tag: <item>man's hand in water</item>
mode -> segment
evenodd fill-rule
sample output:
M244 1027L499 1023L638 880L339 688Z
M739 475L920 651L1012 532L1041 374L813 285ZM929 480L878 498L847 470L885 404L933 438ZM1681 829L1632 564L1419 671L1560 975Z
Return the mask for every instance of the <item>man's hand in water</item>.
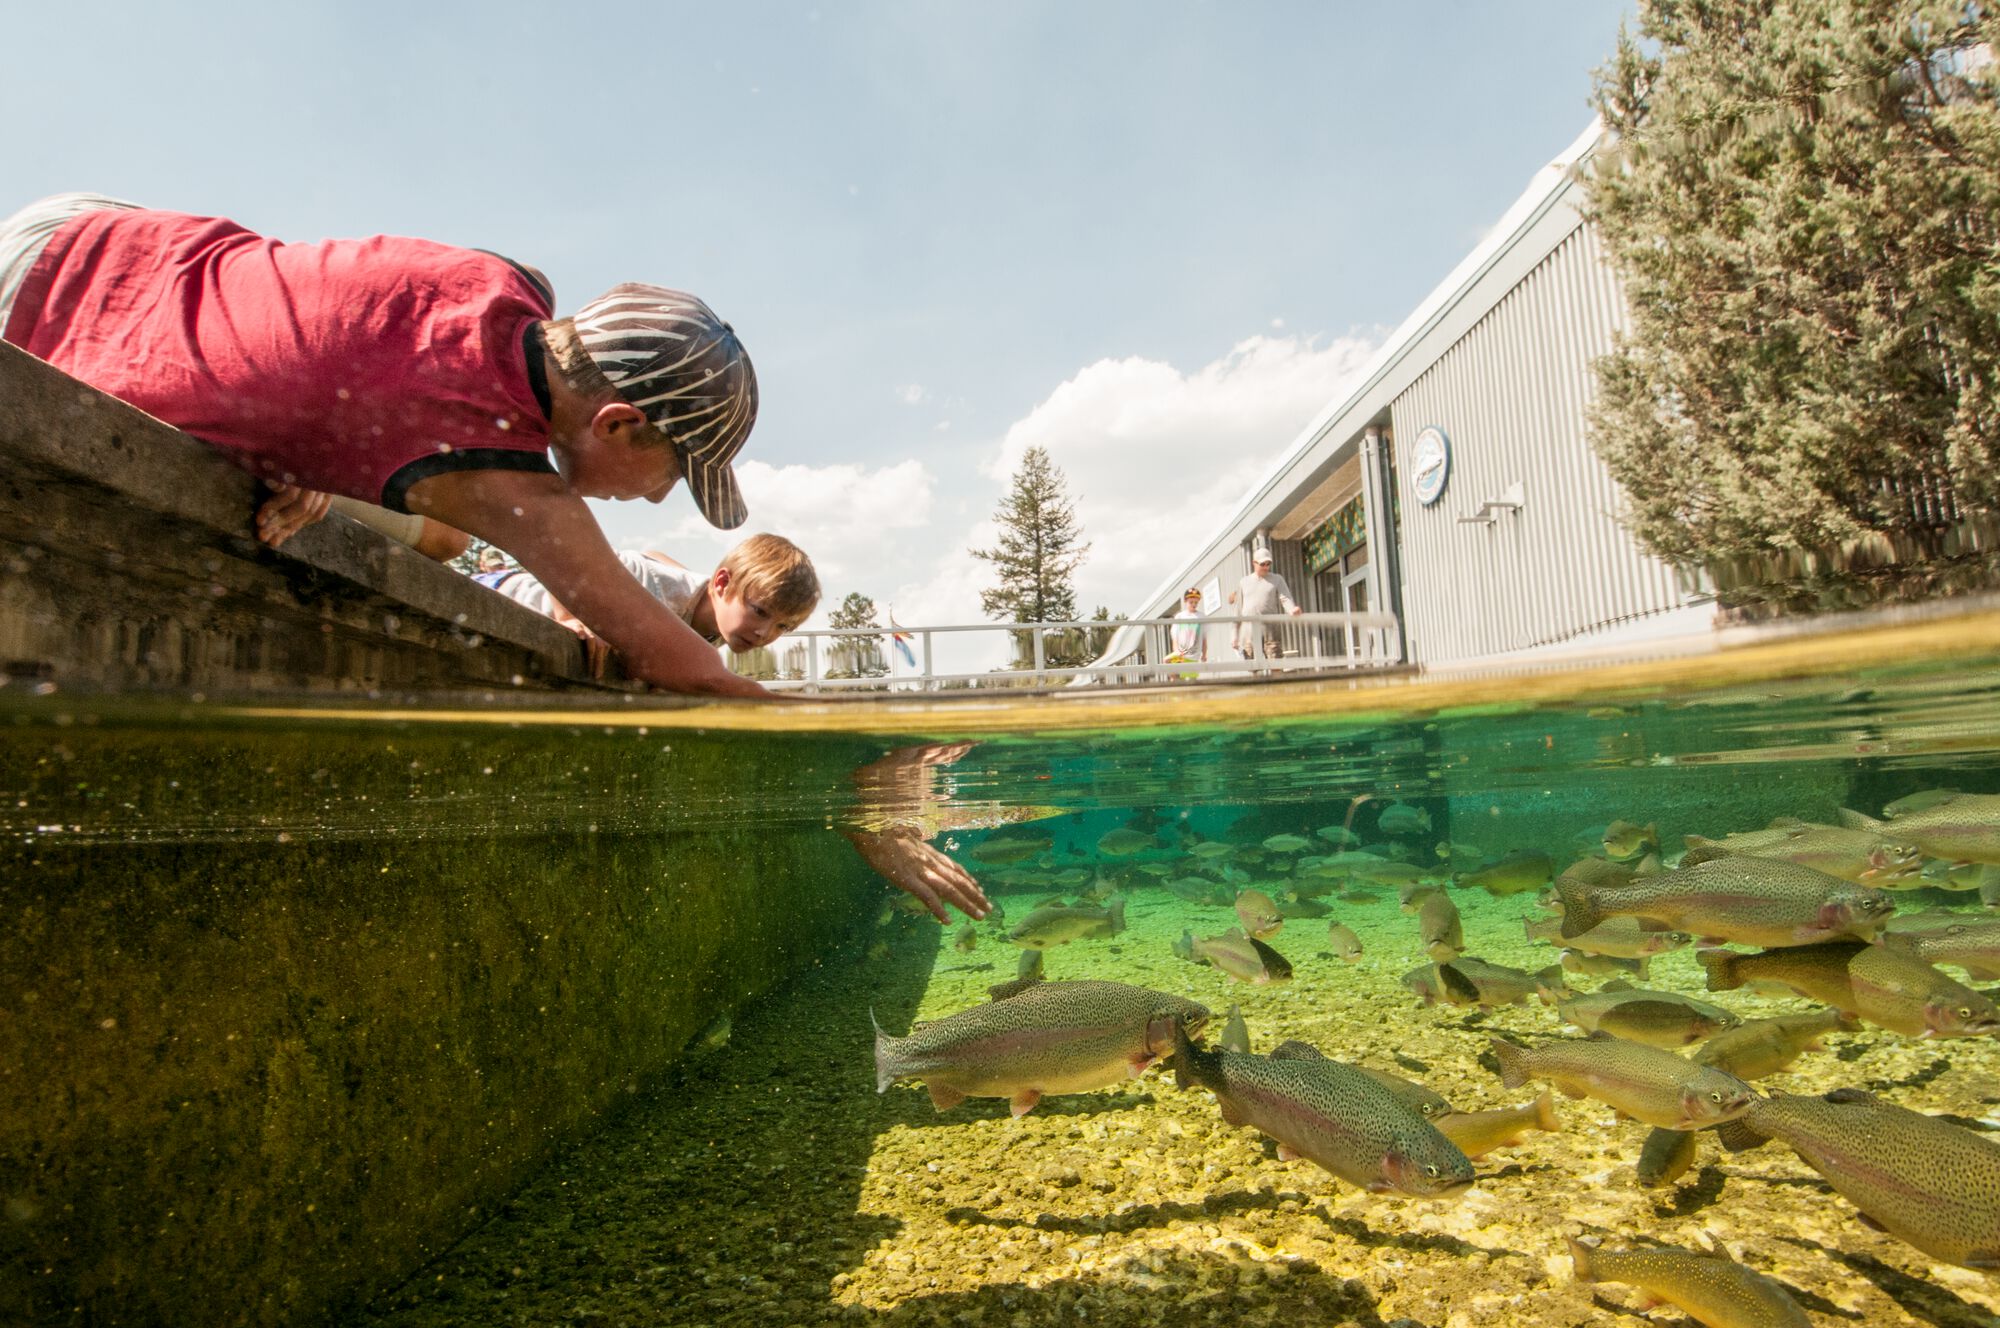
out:
M990 911L990 903L973 877L963 867L925 841L917 827L898 825L879 830L848 829L844 832L870 866L897 887L919 899L941 924L950 920L944 904L950 903L971 918L984 918Z

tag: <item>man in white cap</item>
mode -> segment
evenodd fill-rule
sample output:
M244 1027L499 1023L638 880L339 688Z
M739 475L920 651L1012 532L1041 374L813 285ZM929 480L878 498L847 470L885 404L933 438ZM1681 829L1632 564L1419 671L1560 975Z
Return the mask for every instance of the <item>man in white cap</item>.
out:
M506 550L620 654L631 676L672 690L749 697L769 694L725 668L718 653L641 587L612 551L584 499L662 499L684 478L702 515L721 529L739 526L747 515L730 466L754 424L759 396L753 368L733 330L695 296L655 286L619 285L564 320L553 317L553 295L541 274L488 252L393 236L287 245L223 219L152 210L93 194L47 198L0 222L0 337L219 448L272 489L255 516L257 536L274 547L324 514L333 493L446 524Z
M1276 614L1282 612L1296 617L1302 610L1294 599L1284 578L1272 570L1272 556L1269 548L1260 546L1252 554L1252 573L1242 578L1235 596L1239 613L1245 615ZM1265 659L1279 658L1283 653L1277 624L1244 622L1237 625L1236 648L1245 659L1254 658L1253 645L1261 640Z

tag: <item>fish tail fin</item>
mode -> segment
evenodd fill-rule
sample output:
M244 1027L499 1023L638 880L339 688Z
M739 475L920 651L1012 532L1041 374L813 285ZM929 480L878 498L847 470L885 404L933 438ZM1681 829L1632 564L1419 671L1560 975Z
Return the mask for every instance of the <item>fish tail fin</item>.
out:
M1743 979L1738 969L1738 961L1742 957L1733 952L1721 949L1704 949L1697 952L1697 959L1706 973L1706 988L1712 992L1735 990L1743 987Z
M1107 906L1107 911L1110 935L1116 935L1126 931L1126 926L1124 916L1125 900L1122 896L1112 900Z
M1580 1282L1591 1283L1596 1281L1593 1254L1590 1248L1574 1237L1568 1237L1568 1250L1572 1261L1575 1279Z
M895 1043L899 1041L883 1029L871 1006L870 1016L874 1031L874 1050L878 1094L885 1093L887 1089L899 1076L900 1070L896 1063Z
M1726 1150L1733 1153L1750 1150L1769 1142L1770 1136L1758 1131L1740 1117L1717 1126L1714 1131L1718 1143Z
M1193 1043L1188 1036L1185 1021L1175 1018L1173 1025L1174 1066L1176 1086L1184 1090L1198 1085L1212 1087L1219 1082L1218 1070L1219 1053L1208 1052Z
M1593 893L1586 884L1571 877L1557 876L1552 883L1563 910L1563 919L1559 934L1565 939L1572 939L1590 930L1604 919Z
M1545 1132L1559 1132L1560 1123L1554 1109L1552 1092L1545 1088L1533 1104L1536 1112L1535 1123L1537 1128Z
M1493 1037L1489 1045L1499 1063L1501 1079L1504 1087L1511 1090L1525 1086L1530 1076L1525 1062L1526 1048L1503 1038Z

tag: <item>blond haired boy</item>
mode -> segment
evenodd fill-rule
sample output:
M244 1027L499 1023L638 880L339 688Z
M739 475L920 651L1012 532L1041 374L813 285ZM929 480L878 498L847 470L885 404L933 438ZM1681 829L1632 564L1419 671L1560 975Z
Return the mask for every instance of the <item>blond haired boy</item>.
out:
M810 558L789 539L762 532L734 545L706 577L659 550L619 553L619 560L643 587L708 642L741 654L770 645L802 624L817 605L822 590ZM531 573L524 570L507 575L494 586L494 590L566 625L591 644L593 671L602 670L604 647L600 637L570 611Z

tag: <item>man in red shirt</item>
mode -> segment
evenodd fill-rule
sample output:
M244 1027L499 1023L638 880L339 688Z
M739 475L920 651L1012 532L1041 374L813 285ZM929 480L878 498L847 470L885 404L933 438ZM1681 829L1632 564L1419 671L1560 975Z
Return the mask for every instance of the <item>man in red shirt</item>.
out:
M258 536L275 547L326 512L326 494L340 494L464 529L510 553L621 654L631 675L670 690L748 697L769 693L725 668L716 652L640 587L616 558L583 499L662 499L683 478L708 521L732 529L746 516L730 463L748 436L758 407L755 373L734 331L696 297L656 286L621 284L566 319L553 318L552 294L541 275L493 254L396 236L290 245L261 237L228 220L149 210L91 195L66 195L34 205L0 224L0 337L220 448L274 490L257 514Z

